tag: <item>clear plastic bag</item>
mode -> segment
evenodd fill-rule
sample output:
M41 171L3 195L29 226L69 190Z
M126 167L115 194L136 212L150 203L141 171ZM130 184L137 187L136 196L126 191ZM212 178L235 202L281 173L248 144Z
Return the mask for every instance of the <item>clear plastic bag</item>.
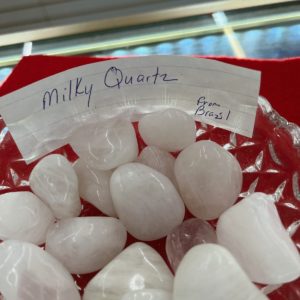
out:
M244 197L255 191L272 194L283 223L290 233L298 248L300 248L300 231L298 227L300 223L300 192L299 188L300 174L300 131L299 127L287 121L275 112L266 99L260 97L253 137L249 138L218 128L197 122L197 140L209 139L215 141L236 156L242 168L244 181L240 198ZM28 165L23 160L2 118L0 124L0 185L1 193L16 191L30 191L28 180L30 173L36 162ZM291 300L300 298L300 278L294 282L278 287L264 287L265 290L270 292L269 297L274 300ZM103 215L100 211L82 199L83 209L80 216L92 216ZM71 147L67 145L53 152L65 155L70 162L76 161L77 156ZM73 275L76 282L82 292L85 286L95 273L84 275ZM165 239L149 242L162 256L166 261L165 246ZM140 151L146 146L138 133L136 121L134 124ZM137 240L129 236L127 246ZM166 108L159 105L155 105L156 110ZM187 211L186 218L192 217Z

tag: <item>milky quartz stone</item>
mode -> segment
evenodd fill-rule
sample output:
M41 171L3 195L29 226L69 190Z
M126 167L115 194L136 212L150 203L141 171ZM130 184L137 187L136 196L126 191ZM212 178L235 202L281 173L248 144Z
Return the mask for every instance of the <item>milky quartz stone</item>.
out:
M98 270L103 267L122 251L125 245L127 236L125 228L118 219L107 217L79 217L61 220L52 226L49 230L46 243L46 251L55 257L73 274L81 274L90 273Z
M225 210L234 204L241 190L242 184L242 172L239 164L235 157L216 143L211 141L199 141L189 146L180 153L175 162L175 174L181 195L189 211L195 216L201 219L210 220L217 218Z
M217 225L217 232L218 242L229 250L235 257L252 281L264 284L278 284L292 281L300 276L300 257L297 249L281 222L276 207L273 202L273 198L263 193L253 193L223 213L219 219Z
M109 182L112 174L111 170L106 171L100 170L95 169L85 163L82 159L78 159L73 166L75 170L78 177L79 185L79 193L82 198L86 201L92 204L102 212L109 216L115 217L116 214L111 197Z
M175 177L174 170L175 158L169 153L154 146L146 146L141 152L138 157L137 162L141 163L150 167L156 170L166 176L172 181L175 186L177 185Z
M105 170L109 170L117 167L122 164L136 160L138 153L138 145L133 125L129 121L121 119L114 119L104 122L99 122L95 124L91 124L80 128L72 135L69 142L74 150L79 156L83 160L89 165L96 169Z
M135 291L130 292L125 294L121 299L122 300L172 300L172 294L168 292L162 290L146 289L145 290Z
M62 264L41 248L30 243L12 240L7 240L0 244L0 290L5 300L80 300L80 296L73 279L69 272L64 268Z
M143 116L139 122L139 132L141 136L147 145L155 146L161 149L171 152L175 152L181 150L194 142L196 138L196 127L193 118L184 112L176 109L171 108L163 111L156 112Z
M185 210L183 202L171 181L164 175L149 167L139 163L130 163L119 167L114 172L111 178L110 186L113 202L118 216L127 229L129 233L139 240L149 241L161 238L165 236L175 227L183 221Z
M201 299L210 300L267 300L268 298L258 290L256 286L252 283L230 252L221 246L214 244L203 244L194 247L186 254L179 266L176 273L174 283L173 300L199 300Z
M197 245L204 243L217 243L217 239L216 234L214 228L210 224L205 221L196 218L192 218L183 222L183 223L176 227L173 231L168 234L166 241L166 250L167 256L173 271L176 271L177 267L184 256L191 248Z
M38 245L44 243L46 239L46 234L49 227L54 221L55 219L50 209L38 198L30 192L22 191L20 192L12 192L4 194L0 196L0 240L15 239L30 242Z
M124 250L107 265L93 277L84 290L83 300L121 300L126 293L135 292L146 289L158 289L169 293L172 291L173 283L173 276L161 256L151 247L144 243L139 242L131 245Z
M52 209L55 217L59 219L78 216L81 210L81 206L78 189L78 181L77 176L71 164L63 155L53 154L41 159L33 169L30 176L29 181L32 191Z

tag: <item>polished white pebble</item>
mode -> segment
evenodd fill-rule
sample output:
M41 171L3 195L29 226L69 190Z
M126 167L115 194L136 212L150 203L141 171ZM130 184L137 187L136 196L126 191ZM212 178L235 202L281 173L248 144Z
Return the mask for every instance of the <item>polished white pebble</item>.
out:
M129 292L124 295L121 299L122 300L172 300L172 294L168 292L162 290L148 289L143 289L145 290L133 291Z
M175 162L175 174L181 195L189 211L195 216L201 219L208 220L217 218L221 213L234 204L237 199L242 187L242 173L240 165L233 155L214 142L205 140L197 142L186 148L180 153Z
M173 276L161 256L151 247L144 243L139 242L131 245L124 250L107 265L93 277L84 290L83 300L121 300L123 295L129 292L135 292L146 289L159 289L168 292L172 292L173 282Z
M138 153L138 145L133 125L129 121L121 119L113 119L105 122L100 122L81 127L72 135L69 141L70 144L79 157L89 165L96 169L105 170L109 170L117 167L120 165L136 160Z
M196 138L196 128L195 123L192 117L184 112L177 109L170 108L163 111L156 112L143 116L139 122L139 125L138 125L141 136L147 145L156 146L161 149L171 152L179 151L188 146L194 142Z
M145 241L149 241L161 238L165 236L175 227L183 221L185 210L184 205L177 191L171 181L164 175L149 167L139 163L130 163L119 167L114 172L111 178L110 185L113 202L118 216L127 229L129 233L138 239Z
M0 240L15 239L30 242L38 245L44 243L46 239L46 234L49 227L54 221L55 219L52 212L40 199L30 192L22 191L18 192L12 192L0 195Z
M80 300L80 296L74 281L69 272L64 268L62 264L42 249L30 243L12 240L7 240L0 244L0 290L5 300L76 300Z
M218 242L229 250L235 257L252 281L264 284L278 284L292 281L300 276L300 257L297 248L289 236L282 224L272 197L262 193L253 193L223 213L219 219L217 225L217 234Z
M90 166L85 163L82 159L78 159L73 166L75 170L78 177L79 185L79 193L82 198L86 201L92 204L102 212L109 216L115 217L116 214L111 197L110 188L109 184L112 173L110 170L106 171L94 169Z
M12 193L7 193L0 196L0 240L11 240L11 239L24 241L39 245L45 243L47 231L49 227L55 221L52 211L35 195L29 192L10 192Z
M79 217L61 220L52 226L48 231L46 243L46 251L55 257L73 274L84 274L93 272L102 268L121 252L125 245L127 236L125 228L118 219L107 217Z
M229 251L222 247L216 244L203 244L194 247L186 254L179 266L176 273L174 283L173 300L256 300L267 300L268 298L262 293L258 289L250 280Z
M150 167L156 170L169 178L176 187L177 183L175 177L174 170L175 158L169 153L156 147L157 146L146 146L141 152L138 157L137 162L141 163Z
M78 181L77 176L71 164L63 155L53 154L47 156L39 161L32 171L29 179L30 187L34 193L52 209L55 217L59 219L78 216L81 210L81 206L78 189Z

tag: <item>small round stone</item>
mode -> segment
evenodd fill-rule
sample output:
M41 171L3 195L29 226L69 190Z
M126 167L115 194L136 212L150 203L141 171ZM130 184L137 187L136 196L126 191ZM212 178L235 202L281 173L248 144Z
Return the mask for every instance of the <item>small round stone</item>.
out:
M162 257L151 247L144 243L138 242L132 244L126 248L108 264L93 277L86 286L84 290L84 294L82 300L121 300L125 294L141 290L152 289L161 290L171 294L173 287L173 276L171 272Z
M116 217L116 214L111 197L110 189L109 184L112 171L110 170L105 171L101 170L95 169L85 163L82 159L78 159L73 166L75 170L78 177L79 185L79 192L80 196L86 201L92 204L102 212L107 215L112 217Z
M210 224L205 221L196 218L192 218L183 222L182 224L175 228L172 232L168 234L166 241L166 251L168 259L172 268L174 272L176 271L178 266L182 259L189 250L193 247L200 244L207 243L217 243L217 239L216 234L214 228Z
M258 192L253 193L225 211L220 217L217 224L216 231L219 244L227 248L234 256L253 282L273 285L287 283L300 277L300 260L299 251L280 220L277 209L273 201L273 196Z
M192 117L184 112L180 110L170 108L166 110L152 113L144 116L139 122L139 131L143 139L147 145L154 146L169 152L174 152L179 151L188 146L194 142L196 138L196 128L195 123Z
M133 125L129 121L121 119L113 119L105 122L100 122L81 127L72 135L69 141L70 144L79 157L95 169L106 170L114 169L120 165L136 160L138 153L138 145Z
M71 275L61 263L41 248L33 244L15 240L8 240L0 243L0 292L5 300L66 300L80 300L81 298L75 283Z
M194 143L182 151L178 156L175 162L175 174L181 195L189 211L195 216L201 219L207 220L211 220L219 217L221 213L234 204L237 199L242 187L242 170L236 158L230 153L214 142L205 140Z
M156 170L166 176L172 181L175 186L177 185L175 177L174 170L175 158L169 153L154 146L146 146L141 152L137 160L137 162L141 163L150 167Z
M56 257L72 274L84 274L93 272L102 268L121 252L125 245L127 234L125 228L118 219L107 217L80 217L61 220L53 225L48 231L46 243L46 251Z
M12 192L4 194L0 196L0 240L5 240L10 239L30 242L38 245L43 244L46 240L47 231L49 227L55 220L54 216L50 208L31 192L21 191L19 192Z
M47 156L39 161L32 171L29 179L30 187L34 193L50 207L53 212L55 217L59 219L64 218L75 217L79 215L81 211L81 204L78 189L78 178L71 164L63 155L53 154Z
M175 227L183 221L185 210L183 202L172 182L164 175L149 167L139 163L130 163L119 167L114 172L111 178L110 186L113 202L118 216L129 232L134 237L143 241L149 241L158 239L165 236Z
M190 300L264 300L269 300L250 280L244 271L229 251L225 248L216 244L211 244L207 243L193 247L185 256L178 267L175 277L173 291L173 300L181 300L185 299Z

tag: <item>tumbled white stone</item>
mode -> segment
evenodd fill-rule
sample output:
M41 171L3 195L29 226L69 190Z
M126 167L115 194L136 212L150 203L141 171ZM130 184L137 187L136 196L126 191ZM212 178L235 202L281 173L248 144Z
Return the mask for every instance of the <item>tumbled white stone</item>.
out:
M217 224L217 232L218 242L227 248L235 257L252 281L264 284L278 284L292 281L300 276L300 257L296 247L282 224L272 197L262 193L253 193L223 213L220 217Z
M242 172L239 164L235 157L230 153L214 142L210 141L199 141L186 148L180 153L175 162L175 174L181 195L189 211L195 216L205 220L209 220L217 218L221 213L234 204L241 190L242 184Z
M127 236L125 228L118 219L107 217L79 217L61 220L52 226L48 231L46 243L46 251L56 258L73 274L84 274L93 272L99 270L112 260L117 255L121 252L125 245Z
M156 170L169 178L176 187L177 183L175 177L174 170L175 158L169 153L156 147L157 146L146 146L141 152L138 157L137 162L144 164Z
M121 300L123 295L129 292L147 289L159 289L168 292L172 292L173 282L173 276L162 258L154 249L147 245L139 242L140 243L135 243L125 249L105 267L94 276L85 288L84 293L83 300Z
M122 300L172 300L172 294L168 292L162 290L148 289L143 289L145 290L135 291L129 292L124 295L121 299Z
M186 254L179 266L176 273L174 283L173 300L199 300L201 299L210 300L267 300L266 296L260 292L254 284L250 280L229 251L219 245L213 244L203 244L194 247Z
M156 112L143 116L139 122L139 132L141 136L147 145L156 146L161 149L171 152L179 151L188 146L194 142L196 138L196 128L195 123L192 117L184 112L177 109L170 108L163 111Z
M38 245L45 243L48 228L53 223L55 219L52 212L40 199L30 192L21 191L19 192L12 192L4 194L0 196L0 240L15 239L30 242Z
M0 290L5 300L54 300L80 300L80 296L74 281L69 272L64 268L62 264L42 249L30 243L12 240L7 240L0 244Z
M165 236L175 227L183 221L185 210L184 205L177 191L171 181L164 175L149 167L139 163L131 163L121 166L115 170L111 178L110 185L113 202L118 216L127 229L129 233L138 239L145 241L149 241L161 238Z
M96 169L105 170L109 170L117 167L122 164L136 160L138 153L138 145L133 125L129 121L122 119L114 119L104 122L100 122L81 127L72 135L69 142L74 150L82 160L83 160L89 165Z
M32 191L52 209L55 217L59 219L78 216L81 210L81 206L78 189L78 181L77 176L71 164L63 155L53 154L41 159L33 169L30 175L29 181Z
M79 193L82 198L86 201L92 204L102 212L109 216L115 217L116 214L111 197L110 188L109 184L112 171L108 170L109 171L98 170L93 168L85 163L82 159L78 159L73 166L75 170L78 177L79 187Z
M205 243L217 243L217 239L216 234L214 228L210 224L205 221L196 218L192 218L185 221L181 224L175 228L168 235L166 241L166 250L167 256L173 271L177 271L176 270L179 264L186 253L193 247L200 244Z

